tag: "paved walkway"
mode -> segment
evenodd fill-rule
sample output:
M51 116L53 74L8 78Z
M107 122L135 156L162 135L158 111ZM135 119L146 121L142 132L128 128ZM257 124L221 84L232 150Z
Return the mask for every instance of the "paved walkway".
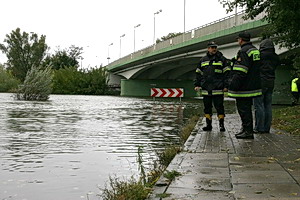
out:
M239 140L235 138L234 134L238 132L240 128L240 120L238 114L226 115L225 121L226 132L220 133L217 119L213 119L213 130L210 132L201 131L204 121L199 121L185 145L184 151L177 155L168 167L168 171L176 170L182 174L170 183L163 177L158 181L150 198L149 199L153 200L162 199L158 196L163 193L167 194L164 200L227 200L248 199L246 200L267 199L300 199L300 137L288 135L272 129L270 134L255 134L255 140Z

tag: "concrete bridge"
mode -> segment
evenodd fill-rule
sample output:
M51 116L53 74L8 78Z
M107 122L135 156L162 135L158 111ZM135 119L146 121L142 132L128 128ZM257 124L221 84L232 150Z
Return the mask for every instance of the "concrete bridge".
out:
M192 97L196 96L193 85L193 80L195 77L195 70L200 58L206 54L207 50L207 43L213 40L219 44L219 50L223 53L225 57L230 58L234 57L239 49L236 38L238 33L242 31L246 31L251 32L253 44L258 47L262 30L268 25L266 21L262 21L263 13L252 20L243 20L244 13L238 13L238 14L227 17L199 27L173 38L163 41L151 46L130 54L113 62L106 66L109 73L109 84L114 85L121 85L121 96L150 96L150 88L184 88L184 97ZM289 83L289 71L287 67L281 66L277 71L277 75L282 78L278 78L278 94L279 90L287 93L286 88ZM276 47L276 51L281 57L288 53L287 49ZM280 101L284 100L287 94L284 95Z

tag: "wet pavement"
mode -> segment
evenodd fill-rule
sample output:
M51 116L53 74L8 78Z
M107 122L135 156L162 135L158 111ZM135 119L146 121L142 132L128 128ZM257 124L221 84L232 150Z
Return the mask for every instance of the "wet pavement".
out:
M226 132L219 132L219 128L216 116L213 120L213 130L210 132L201 131L205 120L199 120L193 132L185 144L184 150L178 156L177 154L166 170L171 171L176 170L182 174L170 182L162 176L157 183L151 196L149 199L179 200L232 200L245 199L249 200L264 199L278 199L282 200L289 199L300 199L300 136L291 136L284 132L272 129L270 134L255 134L254 140L246 140L236 139L234 134L239 132L241 123L238 114L226 115L225 121Z

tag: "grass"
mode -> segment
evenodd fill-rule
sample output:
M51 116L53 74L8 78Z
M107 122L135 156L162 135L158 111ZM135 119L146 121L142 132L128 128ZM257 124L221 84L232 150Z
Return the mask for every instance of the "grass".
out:
M181 147L176 145L172 145L167 147L161 152L156 152L157 155L159 160L158 160L160 164L161 165L166 168L176 155L178 153L181 151Z
M168 171L168 170L164 173L164 177L168 179L170 183L172 181L177 177L182 175L180 174L182 173L175 171L177 170Z
M169 193L162 193L160 194L156 194L156 197L160 198L160 199L169 197L170 196L172 195Z
M187 123L185 124L181 130L180 137L182 145L183 144L184 144L186 140L187 140L194 128L199 119L199 116L195 115L190 118L189 119Z
M283 130L291 134L300 135L300 105L296 106L279 108L273 108L273 118L272 127L278 129Z
M150 193L152 188L163 173L169 164L173 159L182 149L182 147L177 145L172 145L167 147L161 152L156 152L158 159L159 164L155 161L153 165L151 170L147 173L145 168L143 165L142 151L142 147L138 147L138 155L137 162L139 166L140 176L138 180L133 178L126 180L121 180L117 178L109 177L109 185L104 188L102 192L101 196L103 200L143 200L147 198ZM180 138L182 145L186 141L194 128L200 116L192 116L182 128L180 131ZM176 171L167 172L163 175L170 181L174 180L176 177L182 175ZM160 197L162 198L170 196L170 194L164 194Z
M151 189L150 188L146 188L142 182L143 181L138 181L132 177L130 180L121 180L117 178L114 178L110 177L109 180L109 188L107 187L104 189L101 196L106 200L143 200L147 198L149 193Z

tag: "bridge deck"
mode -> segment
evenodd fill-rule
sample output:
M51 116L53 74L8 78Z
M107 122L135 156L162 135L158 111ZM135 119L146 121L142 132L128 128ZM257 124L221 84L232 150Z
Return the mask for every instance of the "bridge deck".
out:
M215 119L213 125L214 129L210 132L205 132L200 129L205 121L199 121L185 145L185 150L176 156L167 169L169 171L175 170L183 174L169 184L165 178L161 177L154 189L150 199L160 199L157 195L165 193L170 195L163 200L175 200L216 199L220 200L247 199L300 199L300 137L290 135L274 130L269 134L255 134L255 140L237 140L234 135L239 131L240 125L240 120L237 114L226 116L226 132L222 133L218 130L217 120Z

